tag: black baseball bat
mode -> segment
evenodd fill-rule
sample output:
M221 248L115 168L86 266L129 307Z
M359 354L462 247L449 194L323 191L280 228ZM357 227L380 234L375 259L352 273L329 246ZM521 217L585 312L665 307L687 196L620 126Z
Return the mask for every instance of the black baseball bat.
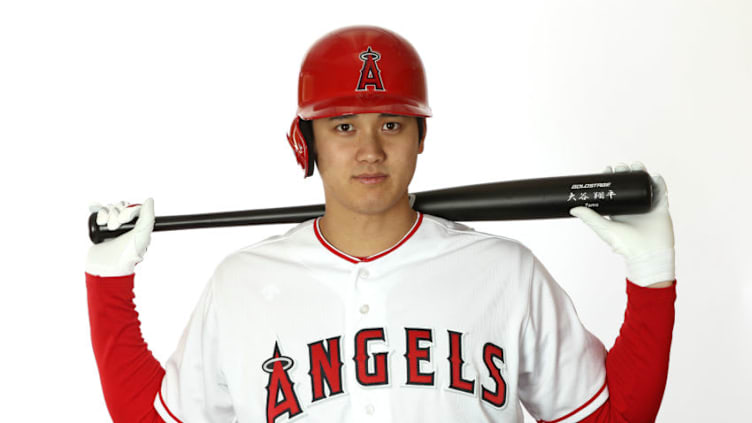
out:
M572 207L581 206L589 207L604 215L638 214L648 212L652 205L653 188L651 176L646 171L632 171L529 179L470 185L421 192L410 194L414 210L456 221L482 221L536 219L570 217L569 211ZM154 231L286 223L299 223L324 214L324 204L188 215L160 216L155 218ZM134 227L136 219L120 226L117 230L109 231L105 225L96 225L96 213L92 213L88 220L89 235L92 242L98 243L126 232Z

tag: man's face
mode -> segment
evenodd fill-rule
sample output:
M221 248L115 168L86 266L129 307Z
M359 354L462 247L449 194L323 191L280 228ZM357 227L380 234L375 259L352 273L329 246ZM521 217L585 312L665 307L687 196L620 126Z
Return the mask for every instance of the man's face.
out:
M416 117L371 113L329 118L317 119L313 121L314 140L317 157L317 166L322 179L326 196L327 205L343 207L355 212L365 214L377 214L385 212L396 205L407 193L407 188L414 174L418 155L423 151L423 143L419 143Z

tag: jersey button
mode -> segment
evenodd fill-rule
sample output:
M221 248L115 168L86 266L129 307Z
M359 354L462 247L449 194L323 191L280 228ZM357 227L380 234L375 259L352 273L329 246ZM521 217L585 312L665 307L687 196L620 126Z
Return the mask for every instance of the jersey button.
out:
M373 415L375 412L375 408L372 404L368 404L365 408L365 413L368 415Z
M358 274L358 277L362 279L368 279L370 275L370 273L365 269L361 269Z
M367 314L370 310L370 308L368 304L365 304L361 306L359 310L361 314Z

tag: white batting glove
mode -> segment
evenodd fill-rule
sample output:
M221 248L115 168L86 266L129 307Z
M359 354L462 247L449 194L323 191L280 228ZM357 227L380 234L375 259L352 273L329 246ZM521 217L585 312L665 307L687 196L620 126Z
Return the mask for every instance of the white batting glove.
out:
M668 207L667 188L662 176L652 176L654 192L653 196L654 206L650 212L643 214L603 217L593 210L583 206L572 208L570 214L577 217L586 224L618 253L626 258L627 278L633 283L644 287L655 283L675 280L675 259L673 226ZM642 163L635 162L629 167L623 163L618 163L613 170L609 165L603 173L638 171L647 169Z
M102 206L97 204L90 206L90 212L97 212L97 225L107 224L108 230L115 230L138 215L138 219L133 229L113 239L106 240L99 244L92 245L89 249L86 264L86 273L93 275L106 277L123 276L133 274L137 263L142 261L150 241L155 219L154 214L153 198L147 198L142 205L123 202Z

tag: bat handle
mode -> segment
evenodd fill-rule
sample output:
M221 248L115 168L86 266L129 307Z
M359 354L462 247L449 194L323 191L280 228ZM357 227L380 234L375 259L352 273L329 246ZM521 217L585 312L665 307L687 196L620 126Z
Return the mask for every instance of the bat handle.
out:
M313 205L251 210L188 215L166 216L155 216L153 232L186 229L209 228L267 224L298 223L323 215L325 208L323 204ZM97 225L95 212L89 216L88 226L90 240L97 245L107 239L116 237L134 228L137 218L123 224L116 230L108 230L106 225Z
M99 244L107 239L114 238L125 233L134 228L137 218L123 224L118 228L114 230L110 230L106 229L106 225L101 226L97 224L97 212L92 212L88 220L88 231L90 240L95 244Z

